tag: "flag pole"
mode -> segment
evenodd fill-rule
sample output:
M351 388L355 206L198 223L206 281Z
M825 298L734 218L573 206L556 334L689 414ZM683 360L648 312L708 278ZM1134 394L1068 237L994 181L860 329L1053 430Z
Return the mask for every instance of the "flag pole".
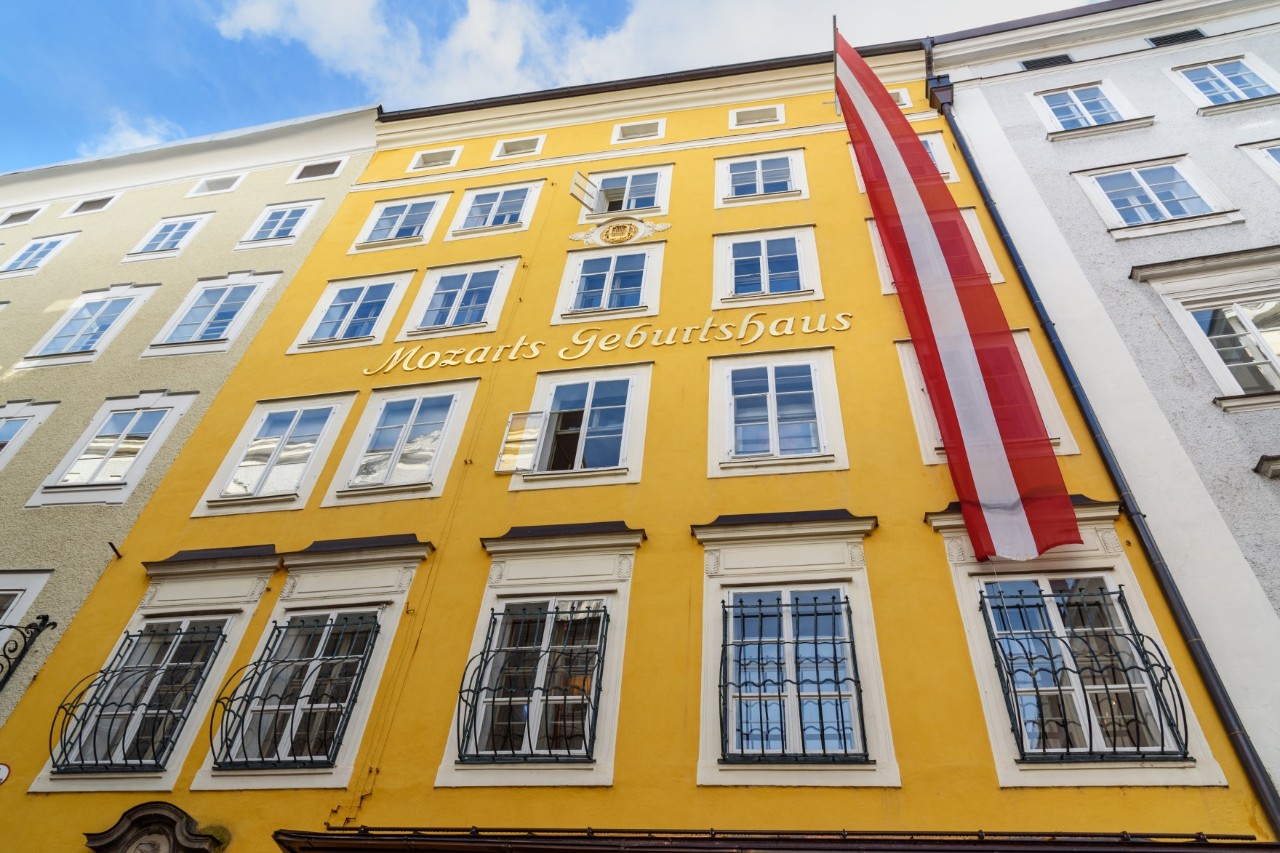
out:
M837 21L837 17L834 13L832 16L832 42L833 46L832 50L833 58L833 93L836 113L838 118L842 116L841 107L837 89L836 37L838 32Z

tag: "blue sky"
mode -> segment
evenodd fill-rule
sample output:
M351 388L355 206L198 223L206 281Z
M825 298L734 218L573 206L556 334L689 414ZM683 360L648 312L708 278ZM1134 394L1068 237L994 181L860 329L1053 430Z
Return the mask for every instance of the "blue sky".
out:
M462 0L65 0L56 4L32 2L8 4L5 15L5 61L0 64L0 114L8 117L0 137L0 173L377 102L390 110L830 49L830 15L839 14L842 31L855 45L918 37L1076 5L1072 0L901 0L893 4L846 0Z

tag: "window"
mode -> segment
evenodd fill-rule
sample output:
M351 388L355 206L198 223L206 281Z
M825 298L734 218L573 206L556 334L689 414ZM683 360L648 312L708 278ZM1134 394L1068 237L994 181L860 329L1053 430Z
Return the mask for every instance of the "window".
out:
M293 202L268 206L242 238L237 248L255 248L263 246L291 245L307 225L320 204L319 200L301 202Z
M593 173L585 177L580 173L575 174L570 194L584 207L579 222L628 213L639 216L664 214L668 211L672 168L670 164L620 172Z
M340 173L346 162L346 158L319 162L301 165L287 182L292 183L324 179L333 177Z
M941 177L947 182L955 182L959 180L960 176L954 165L943 132L919 134L919 138L931 160L937 168Z
M431 169L449 167L455 165L462 149L458 147L419 152L414 156L408 170L409 172Z
M533 400L538 410L511 414L495 470L514 474L511 489L639 481L643 443L644 422L647 411L650 364L589 371L568 371L539 375Z
M357 244L357 248L370 247L374 244L399 244L413 242L425 242L429 240L442 213L447 194L435 196L404 199L382 202L377 205L362 231L362 236Z
M613 127L611 139L612 144L652 139L662 139L665 135L665 118L652 120L617 124Z
M492 159L499 159L540 154L546 135L539 136L499 141L495 146Z
M1121 121L1123 117L1110 101L1099 85L1089 85L1039 95L1051 111L1060 129L1069 130Z
M15 456L26 441L47 418L56 406L57 402L34 402L29 400L8 401L0 406L0 470Z
M1183 699L1166 660L1152 639L1137 631L1122 591L1110 589L1102 577L1092 576L983 580L980 600L1022 761L1061 761L1081 757L1098 760L1160 757L1188 758Z
M322 505L327 506L403 499L407 497L437 497L441 495L456 454L476 386L475 379L384 390L375 392L362 416Z
M502 610L491 613L484 649L469 662L459 693L459 760L464 762L527 761L592 761L609 622L609 611L603 598L548 597L543 599L506 602Z
M963 225L979 255L984 272L992 283L1003 283L1005 279L985 235L979 215L974 207L959 208ZM977 271L969 268L967 247L961 242L959 225L953 219L940 219L934 223L942 251L954 270L963 275L974 275ZM874 219L867 219L873 252L881 282L881 294L892 294L897 292L897 283L893 280L879 231Z
M37 271L70 243L76 234L65 234L56 236L37 238L29 242L0 267L0 279L32 274Z
M138 631L126 633L103 670L75 687L58 709L53 731L52 768L54 773L163 771L178 737L225 638L226 617L191 618L146 620Z
M62 215L67 216L73 216L96 212L106 209L114 202L117 197L116 195L108 195L83 200L69 208L67 212Z
M1263 142L1244 144L1237 146L1256 162L1273 180L1280 181L1280 140L1273 140Z
M290 353L313 347L334 348L374 344L382 339L413 273L407 272L389 276L365 279L355 279L332 282L328 285L306 323L298 339L290 349Z
M164 440L193 402L196 394L155 391L134 397L109 399L99 411L84 434L28 502L27 506L78 503L122 504L141 480L146 468Z
M260 403L240 433L213 479L194 515L278 510L299 508L305 504L351 404L351 395L331 396Z
M731 129L768 125L782 124L785 120L784 108L781 104L758 107L734 109L730 111L730 118L729 125Z
M716 183L716 207L735 204L767 202L809 198L802 151L796 150L717 160Z
M720 308L823 299L813 228L801 228L720 235L715 236L714 253L715 264L713 308Z
M144 356L200 353L226 351L231 343L248 322L256 308L278 278L277 274L259 275L243 271L223 278L199 282L178 310L143 354Z
M510 258L457 266L435 267L428 269L418 296L410 311L409 322L398 339L403 340L424 335L439 336L494 331L519 259Z
M482 602L468 662L459 686L457 712L435 783L439 787L484 786L608 786L612 780L630 581L637 550L646 534L619 521L522 528L520 534L480 540L492 559L491 579Z
M1174 69L1192 87L1199 101L1211 107L1224 105L1276 95L1278 90L1265 78L1273 76L1268 73L1259 73L1266 67L1256 60L1239 57L1204 64Z
M191 241L210 214L176 217L162 220L153 231L126 256L125 261L174 257Z
M797 472L816 468L845 469L848 464L840 418L831 350L825 349L793 352L713 358L711 364L708 477Z
M450 230L450 239L487 233L491 230L527 230L543 182L539 181L525 184L466 191Z
M1241 394L1280 392L1280 296L1269 299L1243 303L1237 302L1191 310L1191 316L1238 385Z
M1024 369L1039 409L1040 417L1056 455L1075 455L1079 451L1034 347L1030 332L1026 330L1014 330L1012 334L1018 357ZM899 341L897 345L906 383L910 404L924 463L930 465L946 463L946 457L940 433L913 344L908 341ZM1035 424L1024 424L1023 429L1031 431L1036 430Z
M588 321L605 316L650 316L658 314L664 243L658 242L615 249L575 251L569 253L557 300L556 311L551 324Z
M235 190L246 175L238 174L207 178L198 182L187 195L188 197L217 194Z
M333 767L379 633L377 610L339 610L291 615L286 621L274 625L262 654L242 673L238 686L218 700L224 714L214 742L214 769L226 770Z
M23 626L23 621L49 577L51 573L42 571L30 572L0 571L0 643L13 634L4 628ZM12 665L5 672L6 683L13 671ZM29 650L29 641L23 646ZM24 650L19 652L20 656L26 654ZM55 623L50 623L48 627L53 627Z
M156 289L152 286L117 285L104 291L85 293L75 300L56 326L45 335L17 366L30 367L51 364L85 363L95 360Z
M34 207L18 210L11 210L0 217L0 228L15 226L28 223L40 213L43 207Z
M1106 168L1077 173L1092 201L1102 214L1116 239L1224 224L1243 220L1239 211L1229 209L1224 199L1192 163L1183 157L1120 168Z

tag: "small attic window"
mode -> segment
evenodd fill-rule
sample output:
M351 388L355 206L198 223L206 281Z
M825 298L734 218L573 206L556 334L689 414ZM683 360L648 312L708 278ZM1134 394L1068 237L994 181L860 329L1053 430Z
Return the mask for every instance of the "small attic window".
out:
M780 124L784 122L784 113L782 105L770 105L770 106L732 110L730 114L730 128L736 128L763 125Z
M665 118L649 121L619 124L613 127L613 143L627 142L646 139L661 139L665 133Z
M912 102L910 95L907 89L903 88L893 89L888 90L890 95L895 103L900 107L907 107L911 106Z
M113 195L83 200L72 208L66 215L77 215L95 212L102 210L109 206L116 197Z
M188 195L195 196L226 192L234 189L243 178L243 174L203 179L197 184Z
M1075 62L1068 54L1058 54L1030 59L1022 61L1021 64L1024 70L1036 70L1065 65Z
M322 179L334 176L339 172L346 161L341 159L337 160L313 163L300 166L289 182L297 182Z
M499 141L492 156L494 159L539 154L546 135L540 136Z
M0 227L13 226L19 225L28 222L38 214L41 209L40 207L14 211L0 218Z
M1207 37L1199 28L1150 37L1146 40L1154 47L1160 47L1185 43L1200 40Z
M456 147L445 149L419 152L414 158L410 167L410 171L447 167L455 165L461 149Z

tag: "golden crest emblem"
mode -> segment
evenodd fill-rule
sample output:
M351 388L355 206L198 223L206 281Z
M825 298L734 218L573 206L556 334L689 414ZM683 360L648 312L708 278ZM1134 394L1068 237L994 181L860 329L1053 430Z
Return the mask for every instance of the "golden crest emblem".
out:
M613 245L624 243L633 239L639 234L640 228L635 222L622 221L610 223L601 228L599 232L599 238L602 243Z

